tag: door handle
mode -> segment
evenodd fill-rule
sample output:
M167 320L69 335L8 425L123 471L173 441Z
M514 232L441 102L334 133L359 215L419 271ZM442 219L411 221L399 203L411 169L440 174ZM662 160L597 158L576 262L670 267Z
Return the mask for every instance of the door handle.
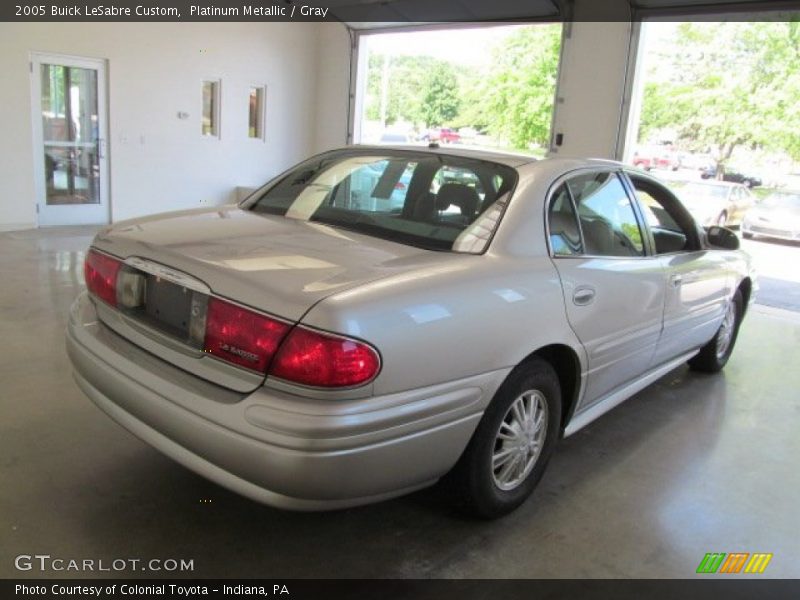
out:
M681 275L672 275L670 279L671 283L673 287L679 287L682 283L683 279Z
M593 302L595 295L595 289L588 287L582 287L577 289L576 289L573 295L573 301L575 305L582 306L587 305Z
M98 157L99 158L105 158L105 140L101 138L100 138L96 140L97 153Z

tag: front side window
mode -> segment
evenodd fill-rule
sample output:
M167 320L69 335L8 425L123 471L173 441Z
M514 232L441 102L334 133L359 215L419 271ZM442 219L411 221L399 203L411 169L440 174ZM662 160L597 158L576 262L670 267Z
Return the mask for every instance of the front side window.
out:
M643 236L630 199L617 174L610 172L600 172L579 175L569 180L567 184L577 208L583 238L585 254L595 256L612 256L627 257L644 255Z
M652 234L656 254L662 254L685 251L694 249L697 245L692 231L694 226L690 215L673 195L651 181L632 175L630 179L633 185L638 202L645 220Z
M256 194L246 207L253 211L326 224L389 240L436 250L475 253L483 252L496 228L517 179L516 171L511 167L491 162L410 151L390 150L383 151L352 149L328 153L302 164L260 195Z

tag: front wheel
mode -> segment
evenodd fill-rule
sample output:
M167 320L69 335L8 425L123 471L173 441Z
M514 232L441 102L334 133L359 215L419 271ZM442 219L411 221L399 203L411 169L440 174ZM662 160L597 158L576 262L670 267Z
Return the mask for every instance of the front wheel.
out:
M537 357L516 368L500 387L478 426L467 448L453 471L457 491L470 513L485 518L496 518L511 512L528 498L542 476L559 436L561 413L561 392L558 377L550 364Z
M705 372L718 372L724 367L733 351L744 309L742 294L738 289L727 306L723 320L716 334L700 351L696 356L689 360L689 364L692 369Z

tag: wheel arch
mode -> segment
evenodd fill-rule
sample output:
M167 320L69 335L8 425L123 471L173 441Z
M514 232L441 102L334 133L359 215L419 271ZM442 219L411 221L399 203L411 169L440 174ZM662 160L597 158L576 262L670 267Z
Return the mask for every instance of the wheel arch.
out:
M746 313L748 308L752 292L752 280L748 277L744 277L739 284L737 289L741 292L743 302L742 313L742 317Z
M529 361L535 358L543 359L552 366L558 377L561 390L562 407L560 428L562 434L575 409L581 389L581 363L578 353L567 344L555 343L541 347L532 352L519 364L518 368L523 366Z

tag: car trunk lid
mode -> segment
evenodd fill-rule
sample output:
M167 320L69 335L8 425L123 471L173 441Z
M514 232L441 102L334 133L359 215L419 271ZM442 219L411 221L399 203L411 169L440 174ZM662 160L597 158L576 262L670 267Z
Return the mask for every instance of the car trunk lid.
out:
M194 353L195 362L163 352L162 357L207 379L215 379L216 360L202 353L202 340L197 344L197 332L192 333L189 315L201 294L221 297L276 317L290 324L298 322L309 309L326 297L378 279L423 268L434 262L458 259L459 255L425 250L314 223L277 216L257 214L230 206L214 209L195 210L123 222L100 232L93 243L95 247L124 261L146 279L147 303L134 315L120 315L106 319L120 334L141 345L150 325L156 329L148 342L157 343L180 338L186 343L186 353ZM255 388L253 373L243 373L240 385L225 385L244 391ZM227 382L233 372L226 367ZM127 331L124 321L133 327Z

